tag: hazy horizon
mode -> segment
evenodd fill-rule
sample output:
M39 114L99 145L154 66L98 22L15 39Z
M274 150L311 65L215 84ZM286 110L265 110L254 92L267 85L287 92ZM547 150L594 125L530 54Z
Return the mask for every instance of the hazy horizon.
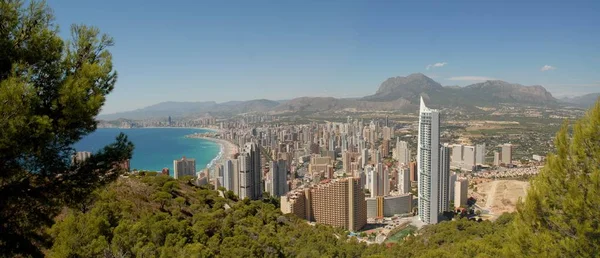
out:
M372 95L386 78L421 72L442 84L463 86L489 79L496 79L524 85L542 85L556 97L580 95L600 91L598 69L600 37L597 33L600 21L596 14L600 6L597 1L555 2L504 2L498 3L463 1L459 2L420 2L416 3L355 1L286 3L258 2L199 3L190 0L167 4L161 1L109 1L100 6L87 1L49 0L61 29L61 35L67 37L70 24L90 24L115 38L115 45L111 50L119 79L114 92L108 96L102 114L134 110L165 101L225 101L260 99L279 100L305 96L348 98Z

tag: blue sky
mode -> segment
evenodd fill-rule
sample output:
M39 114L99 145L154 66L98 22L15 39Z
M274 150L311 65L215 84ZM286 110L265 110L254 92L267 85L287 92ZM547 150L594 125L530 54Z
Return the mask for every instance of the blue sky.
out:
M69 27L72 23L94 25L115 38L116 45L111 49L119 79L115 90L108 98L102 113L111 113L139 108L165 101L222 101L264 98L279 100L303 96L357 97L374 93L381 82L390 77L419 72L426 74L443 85L466 85L490 78L528 85L541 84L557 96L600 92L600 1L383 1L167 1L115 0L101 1L79 0L47 0L55 13L63 35L67 37Z

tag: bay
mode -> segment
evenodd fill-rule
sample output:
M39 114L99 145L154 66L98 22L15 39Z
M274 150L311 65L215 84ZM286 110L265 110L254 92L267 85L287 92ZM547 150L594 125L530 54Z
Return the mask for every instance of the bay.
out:
M196 159L196 170L203 170L210 161L219 155L220 147L217 143L205 139L187 138L185 136L190 134L208 132L208 130L187 128L134 128L130 129L108 128L101 128L83 138L81 141L73 146L78 151L89 151L93 153L105 146L115 141L116 136L121 132L125 133L135 146L131 163L131 169L161 171L164 167L169 168L171 176L173 171L173 160L182 158L183 156Z

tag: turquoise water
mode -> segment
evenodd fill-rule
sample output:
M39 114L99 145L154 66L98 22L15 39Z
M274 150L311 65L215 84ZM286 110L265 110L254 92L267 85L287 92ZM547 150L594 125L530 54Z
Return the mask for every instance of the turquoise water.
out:
M220 151L220 147L217 143L203 139L185 138L187 134L207 132L208 130L183 128L149 128L121 129L111 128L109 129L99 129L84 138L74 146L77 151L86 151L95 152L104 146L113 142L116 136L121 132L125 133L130 141L134 143L135 147L131 161L131 169L159 171L166 167L173 173L173 160L179 159L183 156L196 159L196 170L204 169L208 163L218 155Z

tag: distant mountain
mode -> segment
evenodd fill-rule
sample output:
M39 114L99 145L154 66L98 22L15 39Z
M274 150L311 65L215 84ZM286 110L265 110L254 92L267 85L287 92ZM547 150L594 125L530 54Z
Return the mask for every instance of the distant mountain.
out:
M421 93L425 93L435 91L442 91L444 88L439 83L420 73L416 73L405 77L395 77L389 78L382 83L374 95L366 96L361 100L370 101L393 101L401 98L412 102L418 99Z
M561 98L560 101L580 107L584 107L586 108L591 106L595 104L598 100L600 97L600 93L589 93L591 94L587 94L580 96L564 98Z
M170 116L175 117L181 117L206 113L220 113L235 114L249 112L265 112L280 104L279 102L263 99L257 99L259 100L241 101L233 101L221 103L217 103L213 101L203 102L164 102L136 110L111 114L99 115L98 119L102 120L129 119L144 119L160 117L166 117Z
M275 112L307 112L311 113L329 111L369 111L373 110L384 111L391 111L395 110L400 111L409 111L414 109L417 107L412 105L409 101L402 99L391 101L380 102L374 101L369 101L353 99L339 99L331 97L302 97L283 102L272 110Z
M431 106L436 108L449 107L475 108L475 106L485 106L496 105L500 103L538 105L552 105L560 103L543 87L538 85L532 86L527 86L494 80L474 84L463 87L451 86L444 87L437 82L421 73L417 73L402 77L393 77L383 81L375 94L361 98L351 98L341 99L330 97L303 97L281 101L263 99L217 103L213 101L205 102L164 102L144 108L132 111L98 116L100 120L113 120L121 118L130 119L142 119L171 116L175 117L198 116L205 113L229 115L251 112L293 113L310 113L348 111L396 111L413 112L417 110L420 95L425 97ZM573 98L573 103L593 103L592 102ZM597 97L587 97L595 100Z
M554 98L551 93L547 91L544 87L538 85L530 86L524 86L520 84L514 84L498 80L488 81L474 84L458 89L466 99L487 103L512 103L535 104L553 104L557 103L557 99Z
M97 119L104 120L114 120L122 118L127 119L145 119L157 117L182 116L202 110L207 110L217 105L217 103L213 101L201 102L179 102L169 101L167 102L163 102L136 110L129 111L110 114L99 115Z
M441 105L458 105L460 106L478 104L513 103L542 104L547 104L556 103L557 101L543 86L525 86L518 84L512 84L507 82L496 80L473 84L465 87L452 86L444 87L432 79L420 73L416 73L405 77L393 77L388 79L382 83L377 91L374 95L367 96L362 99L366 101L391 101L401 99L406 100L415 105L420 95L424 95L429 97L433 103L437 103Z

